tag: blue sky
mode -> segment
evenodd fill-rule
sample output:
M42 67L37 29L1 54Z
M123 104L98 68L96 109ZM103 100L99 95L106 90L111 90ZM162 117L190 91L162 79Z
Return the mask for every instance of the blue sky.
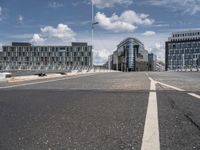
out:
M120 41L127 37L135 37L141 40L145 44L145 48L150 52L155 52L160 60L164 60L164 43L172 32L182 30L199 29L200 25L200 0L93 0L95 7L95 20L100 23L95 28L94 50L95 60L95 64L100 64L105 62L108 56L116 47ZM36 45L54 45L52 44L61 45L68 45L72 41L83 41L91 44L91 0L0 0L0 44L8 44L14 41L24 41L31 42Z

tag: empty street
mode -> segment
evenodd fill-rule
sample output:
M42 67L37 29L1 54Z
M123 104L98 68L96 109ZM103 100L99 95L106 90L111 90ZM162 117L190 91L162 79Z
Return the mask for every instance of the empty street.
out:
M185 150L200 149L200 76L199 72L156 72L124 73L118 72L108 73L101 73L81 75L52 79L33 81L26 81L18 83L8 83L4 82L0 83L0 150L64 150L68 149L79 150L125 150Z

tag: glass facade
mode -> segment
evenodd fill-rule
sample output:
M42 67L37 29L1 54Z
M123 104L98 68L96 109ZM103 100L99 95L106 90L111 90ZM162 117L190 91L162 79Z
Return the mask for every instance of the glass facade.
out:
M130 71L147 71L148 69L148 52L144 49L144 45L137 39L133 38L128 38L124 40L118 45L118 46L116 51L113 53L112 58L113 58L112 61L113 64L109 66L113 66L112 69L116 70L129 72Z
M133 41L131 40L127 41L129 42L128 47L128 53L127 60L128 68L131 69L129 68L134 68L135 64L134 63L134 52Z

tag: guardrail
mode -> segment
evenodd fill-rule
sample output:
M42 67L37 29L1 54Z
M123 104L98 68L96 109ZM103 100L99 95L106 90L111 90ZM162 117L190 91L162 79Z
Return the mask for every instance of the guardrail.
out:
M110 70L104 68L100 68L80 66L69 66L68 68L62 69L55 69L57 68L51 69L43 68L43 70L40 66L40 69L12 69L0 70L0 73L8 72L12 74L12 76L20 76L37 75L42 75L40 76L47 74L54 73L58 73L63 75L64 74L74 72L109 72Z

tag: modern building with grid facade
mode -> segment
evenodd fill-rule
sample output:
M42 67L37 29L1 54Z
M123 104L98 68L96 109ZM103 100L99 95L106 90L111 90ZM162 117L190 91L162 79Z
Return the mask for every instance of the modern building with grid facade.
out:
M200 30L192 30L194 31L190 31L178 32L172 33L171 37L169 37L169 39L166 43L165 54L166 52L165 59L166 65L165 67L166 71L169 70L185 70L199 69L200 65Z
M8 69L12 70L13 69L42 69L40 68L55 69L61 68L63 69L69 67L92 67L93 65L93 59L92 46L88 46L87 43L81 43L75 42L70 46L35 46L28 43L13 42L11 46L3 46L2 48L2 52L0 52L0 68L1 70Z

